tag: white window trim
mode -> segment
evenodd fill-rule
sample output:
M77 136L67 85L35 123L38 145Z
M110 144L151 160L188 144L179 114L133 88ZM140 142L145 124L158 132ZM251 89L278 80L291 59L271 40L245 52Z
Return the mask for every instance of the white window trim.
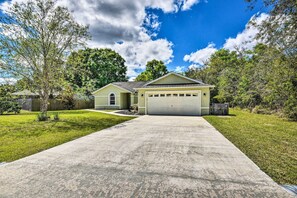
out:
M108 106L117 106L116 103L117 105L116 100L116 94L114 92L110 92L108 96ZM110 95L113 94L114 94L115 102L115 104L113 105L110 104Z

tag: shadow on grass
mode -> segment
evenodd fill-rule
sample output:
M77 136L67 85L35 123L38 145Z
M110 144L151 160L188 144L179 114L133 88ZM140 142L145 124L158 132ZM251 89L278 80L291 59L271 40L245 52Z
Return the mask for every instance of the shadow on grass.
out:
M226 115L206 115L202 117L213 117L211 116L220 117L235 117L238 115L234 114L230 114Z
M103 129L108 128L121 123L125 121L126 120L114 118L103 118L99 120L97 119L91 118L87 118L89 119L80 120L82 121L78 122L74 120L69 120L65 119L58 122L57 123L61 122L64 125L56 126L56 127L59 131L63 132L67 132L69 130L73 129L78 130L76 129L83 130L90 129L95 131Z

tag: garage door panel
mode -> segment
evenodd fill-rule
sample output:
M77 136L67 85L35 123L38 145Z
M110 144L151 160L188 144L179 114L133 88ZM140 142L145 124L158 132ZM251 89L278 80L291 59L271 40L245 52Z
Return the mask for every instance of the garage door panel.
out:
M147 102L147 113L149 114L180 115L200 115L201 113L201 97L198 93L192 94L182 92L176 93L171 93L159 92L157 93L153 93L148 95Z

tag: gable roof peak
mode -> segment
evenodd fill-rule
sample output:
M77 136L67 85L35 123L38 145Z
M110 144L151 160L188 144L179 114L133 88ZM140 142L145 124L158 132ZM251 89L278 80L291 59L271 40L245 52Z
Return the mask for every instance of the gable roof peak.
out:
M179 74L175 72L170 72L165 75L160 77L145 84L145 86L152 84L155 82L156 82L171 75L174 75L185 79L194 83L199 84L204 84L204 83L198 80L187 77L181 74Z

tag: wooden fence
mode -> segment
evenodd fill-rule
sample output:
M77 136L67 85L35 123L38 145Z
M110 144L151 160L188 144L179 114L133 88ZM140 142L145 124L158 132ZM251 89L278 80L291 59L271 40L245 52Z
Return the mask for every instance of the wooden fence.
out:
M18 99L19 104L21 105L23 110L34 111L40 111L40 100L38 99L34 99L28 98L30 99ZM75 100L75 104L73 109L83 109L94 108L94 100ZM62 103L62 101L55 99L49 99L49 103L48 108L49 111L58 110L65 110L67 109L65 105L65 104Z

